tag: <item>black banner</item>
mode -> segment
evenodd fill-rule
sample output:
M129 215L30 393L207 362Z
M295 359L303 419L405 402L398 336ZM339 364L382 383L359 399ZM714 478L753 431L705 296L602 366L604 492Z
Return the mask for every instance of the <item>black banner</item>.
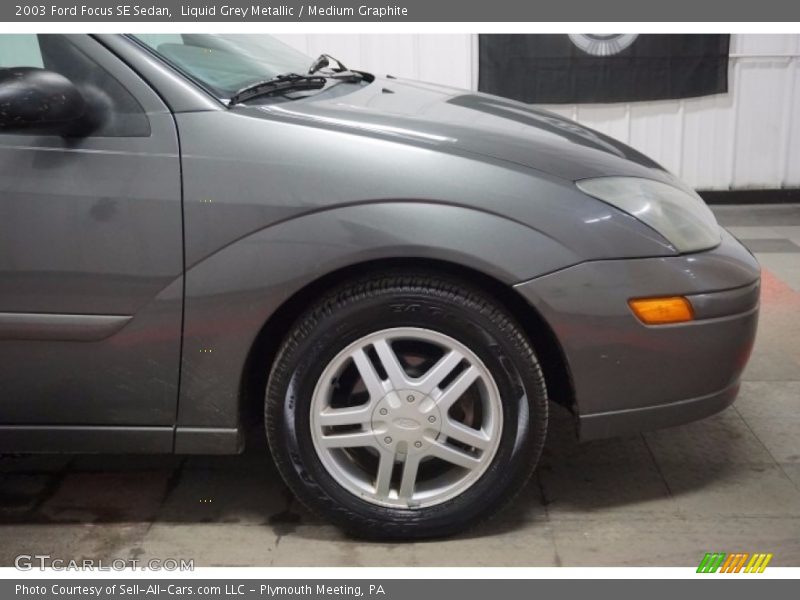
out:
M593 103L653 100L694 97L727 92L729 35L604 34L504 35L481 35L479 39L479 90L530 103Z

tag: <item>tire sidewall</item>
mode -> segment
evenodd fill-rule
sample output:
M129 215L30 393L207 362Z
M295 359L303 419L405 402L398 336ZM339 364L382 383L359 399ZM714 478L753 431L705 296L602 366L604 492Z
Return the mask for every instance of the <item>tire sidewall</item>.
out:
M528 476L538 458L543 440L536 437L542 427L532 427L532 421L542 418L544 392L536 377L540 372L533 356L524 350L525 341L508 318L499 319L493 311L472 303L420 291L387 292L363 297L340 305L306 324L306 331L282 358L287 378L270 383L270 394L275 401L268 404L268 423L280 422L280 427L270 427L271 445L291 486L305 503L329 516L346 528L356 527L361 532L371 523L382 529L391 526L412 534L422 526L429 535L469 524L503 503L509 487L519 486ZM492 462L478 480L458 496L436 505L415 509L381 506L356 496L337 483L320 461L311 436L311 407L314 389L326 366L349 344L376 331L396 327L414 327L431 329L454 338L475 352L493 376L501 397L503 420L501 439Z

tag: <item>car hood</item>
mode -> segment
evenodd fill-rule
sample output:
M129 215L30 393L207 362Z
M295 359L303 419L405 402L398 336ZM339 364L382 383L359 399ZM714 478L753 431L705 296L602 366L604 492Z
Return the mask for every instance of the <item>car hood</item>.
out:
M637 151L609 137L553 113L522 103L494 96L408 80L376 78L371 84L346 93L327 92L299 100L258 106L254 109L263 117L372 136L385 137L408 143L435 146L444 151L466 153L517 164L569 180L612 175L648 177L675 184L675 179L655 162Z

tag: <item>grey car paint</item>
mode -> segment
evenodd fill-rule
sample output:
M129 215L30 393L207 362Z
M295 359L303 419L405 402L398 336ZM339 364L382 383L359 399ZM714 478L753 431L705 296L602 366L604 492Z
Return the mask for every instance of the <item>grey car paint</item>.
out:
M537 308L555 331L570 364L580 417L581 435L586 439L684 423L717 412L735 400L740 374L749 357L756 330L759 290L757 262L742 245L725 231L721 245L711 251L675 257L590 261L515 286ZM650 327L641 324L627 307L627 298L678 294L686 296L694 307L696 320L690 323Z
M111 73L137 98L151 124L150 137L89 137L76 143L53 135L0 135L0 338L1 423L17 430L2 433L2 447L16 449L16 433L24 427L71 426L173 426L178 382L182 293L181 190L177 132L170 112L158 95L130 69L89 36L71 36L71 41Z
M382 78L346 94L257 106L227 108L123 36L106 36L81 41L125 76L146 100L154 135L137 151L96 146L107 141L89 138L67 154L105 161L101 168L115 180L136 168L140 177L134 186L106 189L104 194L132 213L111 212L103 226L123 227L131 243L108 248L92 236L91 208L99 201L101 180L84 177L79 200L65 205L103 264L86 267L72 228L50 228L64 270L85 282L72 303L43 264L25 263L30 245L13 248L0 291L0 311L13 321L23 312L46 340L8 339L12 326L0 318L0 345L9 358L22 348L25 368L13 375L18 396L31 384L38 390L36 403L4 402L0 411L3 434L0 449L233 452L239 449L243 382L247 368L268 370L269 364L250 364L251 351L262 333L315 282L344 269L396 259L459 265L514 289L555 333L572 380L582 436L593 437L681 422L718 410L731 401L756 329L758 267L753 258L729 236L715 250L682 256L665 238L626 213L579 192L574 180L603 175L629 175L683 185L645 156L601 134L524 104L429 84ZM702 320L687 325L652 328L640 324L625 305L629 297L657 294L688 294ZM65 334L34 315L53 312L98 331L97 317L128 316L131 322L95 341L53 340ZM5 206L25 204L30 197L17 168L1 172ZM20 165L21 141L1 133L0 150ZM43 284L55 286L65 298L42 305ZM22 297L13 278L41 282ZM184 298L180 385L178 381L181 294ZM39 179L37 194L54 194L46 179ZM180 182L182 186L183 270L181 266ZM37 228L41 215L29 213L23 220ZM131 216L142 221L141 228L130 228Z

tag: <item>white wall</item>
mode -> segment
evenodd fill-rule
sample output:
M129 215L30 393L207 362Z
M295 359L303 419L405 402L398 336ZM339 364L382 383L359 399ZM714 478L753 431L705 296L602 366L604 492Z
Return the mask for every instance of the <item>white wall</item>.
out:
M472 63L474 36L467 34L428 34L311 34L305 35L281 34L275 36L286 43L311 56L327 53L341 60L348 66L381 75L389 74L426 81L434 81L449 85L470 89L477 88L477 80L473 86Z
M548 108L628 143L647 154L697 188L706 189L800 187L800 35L762 35L748 34L731 36L729 93L696 99L610 104L555 105ZM477 88L477 36L462 34L423 35L344 34L278 35L286 42L312 56L328 52L352 66L382 75L387 73L471 89Z

